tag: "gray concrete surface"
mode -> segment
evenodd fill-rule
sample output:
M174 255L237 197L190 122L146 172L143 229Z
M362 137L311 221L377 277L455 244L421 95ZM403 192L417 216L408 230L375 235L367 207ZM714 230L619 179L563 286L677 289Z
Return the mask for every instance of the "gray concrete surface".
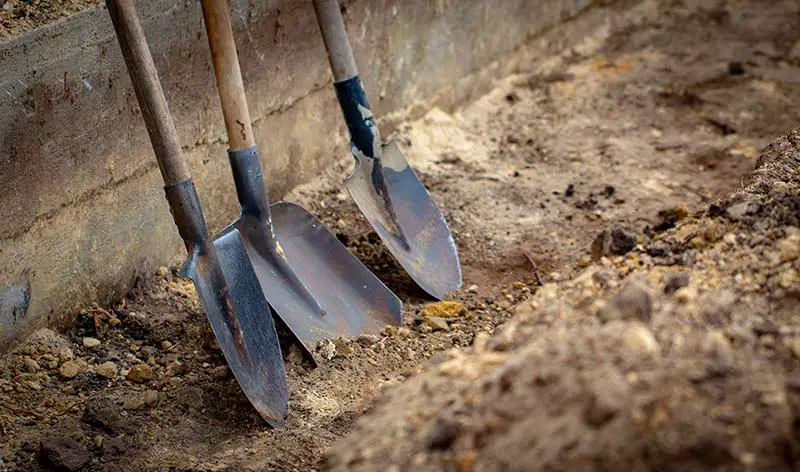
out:
M82 306L93 301L104 303L121 298L138 277L158 266L176 263L183 257L183 248L164 200L159 173L105 7L101 6L0 44L0 224L0 351L37 327L64 323ZM541 32L587 8L592 2L577 0L514 0L490 1L420 0L360 0L344 2L348 28L365 84L385 130L404 117L421 113L433 105L449 109L486 90L494 77L511 72L504 60ZM346 152L345 129L338 113L325 54L309 0L273 0L246 2L231 0L237 39L256 134L274 198L305 181ZM237 203L227 164L225 137L198 1L141 0L139 9L155 60L211 226L217 230L237 215Z

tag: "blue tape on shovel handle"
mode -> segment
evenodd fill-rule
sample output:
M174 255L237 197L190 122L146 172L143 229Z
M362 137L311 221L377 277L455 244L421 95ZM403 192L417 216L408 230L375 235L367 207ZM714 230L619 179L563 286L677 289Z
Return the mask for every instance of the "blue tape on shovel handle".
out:
M335 90L351 137L351 146L365 156L373 159L378 158L380 139L376 121L370 108L366 94L359 76L358 75L341 82L334 83Z

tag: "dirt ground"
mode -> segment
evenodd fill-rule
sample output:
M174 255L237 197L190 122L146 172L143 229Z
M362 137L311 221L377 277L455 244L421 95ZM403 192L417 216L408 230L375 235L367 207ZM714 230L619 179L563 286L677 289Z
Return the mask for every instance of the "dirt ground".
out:
M0 470L177 471L320 470L796 470L800 461L797 424L800 418L800 275L800 132L789 133L800 124L800 6L793 0L639 1L597 8L533 41L517 74L499 81L494 91L452 114L436 108L420 120L401 126L396 138L451 224L463 266L464 287L449 298L464 305L445 319L431 320L425 309L429 302L391 258L339 185L350 160L288 196L311 210L405 302L403 327L319 347L332 358L312 369L291 345L285 348L291 395L287 425L278 431L266 428L239 390L215 344L191 285L165 268L113 306L86 308L66 334L42 330L0 364Z
M11 39L18 36L27 31L84 10L101 3L99 0L2 0L0 11L0 41Z

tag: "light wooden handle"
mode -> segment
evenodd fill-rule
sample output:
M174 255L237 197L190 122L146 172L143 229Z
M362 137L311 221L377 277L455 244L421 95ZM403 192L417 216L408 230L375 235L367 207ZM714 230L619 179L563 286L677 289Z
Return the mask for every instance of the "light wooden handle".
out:
M316 15L326 48L333 73L335 82L342 82L359 74L348 38L344 22L339 5L338 0L314 0L313 3Z
M210 49L230 147L231 150L245 149L253 146L255 142L239 63L231 24L227 0L202 0L202 7L209 45Z
M174 125L142 27L135 10L134 0L108 0L107 5L126 64L162 175L166 187L190 179L189 169L183 157L179 137Z

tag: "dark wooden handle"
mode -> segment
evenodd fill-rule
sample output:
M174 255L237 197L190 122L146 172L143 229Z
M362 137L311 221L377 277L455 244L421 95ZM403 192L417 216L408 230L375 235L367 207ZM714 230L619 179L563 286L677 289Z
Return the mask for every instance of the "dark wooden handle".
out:
M348 38L340 8L337 0L314 0L313 2L318 22L323 38L334 77L335 82L341 82L356 76L358 72L351 47Z
M202 9L220 98L231 151L249 148L255 144L251 122L230 19L228 4L227 0L202 0Z
M182 155L179 137L172 120L164 94L160 84L155 66L147 44L143 29L135 11L134 0L108 0L107 5L127 67L166 187L190 179L189 169Z

